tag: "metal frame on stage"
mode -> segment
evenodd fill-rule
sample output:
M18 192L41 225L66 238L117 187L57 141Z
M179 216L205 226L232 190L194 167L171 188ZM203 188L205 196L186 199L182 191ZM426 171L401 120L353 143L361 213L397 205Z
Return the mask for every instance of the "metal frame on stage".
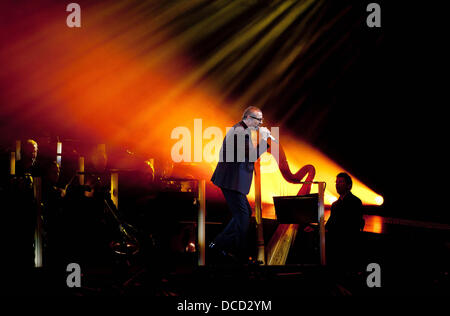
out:
M255 216L256 222L257 244L258 251L257 254L257 259L261 264L266 265L268 261L265 254L265 248L263 236L262 214L261 191L261 178L259 160L255 164ZM206 264L205 251L206 244L205 225L206 210L205 205L205 199L206 193L205 184L205 180L199 180L198 191L198 197L199 201L197 233L198 241L198 265L203 266ZM325 236L324 200L324 198L326 183L322 181L316 181L312 182L299 182L299 184L318 184L318 209L317 218L319 226L320 246L320 264L325 267L326 263Z

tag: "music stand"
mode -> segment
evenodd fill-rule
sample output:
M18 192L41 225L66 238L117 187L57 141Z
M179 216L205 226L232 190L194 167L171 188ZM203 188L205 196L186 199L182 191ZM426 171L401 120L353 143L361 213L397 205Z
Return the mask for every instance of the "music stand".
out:
M301 182L299 183L314 184L318 184L318 194L311 194L299 196L285 196L273 197L276 215L280 224L291 224L291 236L295 237L296 231L295 225L303 225L311 223L319 223L320 247L320 261L321 265L326 265L325 250L325 231L324 206L325 182ZM282 258L280 256L275 248L282 249L279 245L271 248L272 240L269 244L270 249L268 253L269 263L272 259L276 262L283 262L283 260L278 259L287 257L285 252Z
M308 195L294 196L273 196L275 210L278 222L282 224L299 224L303 226L313 222L318 222L318 210L319 194L306 194Z

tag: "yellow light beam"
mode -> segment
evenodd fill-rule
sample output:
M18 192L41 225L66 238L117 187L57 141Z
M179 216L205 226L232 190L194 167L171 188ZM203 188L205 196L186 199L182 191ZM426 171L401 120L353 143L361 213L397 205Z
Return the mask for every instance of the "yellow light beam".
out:
M274 27L255 44L240 57L237 62L233 63L229 69L224 73L225 80L228 80L241 72L243 68L247 66L249 62L253 60L256 56L260 55L269 44L276 40L278 36L288 28L295 20L299 16L307 10L316 0L309 0L300 3L292 8L290 12Z

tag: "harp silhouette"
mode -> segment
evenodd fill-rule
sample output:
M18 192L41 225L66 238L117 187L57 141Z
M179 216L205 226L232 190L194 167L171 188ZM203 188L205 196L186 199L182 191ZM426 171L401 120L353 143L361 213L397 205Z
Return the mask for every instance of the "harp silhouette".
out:
M314 178L316 173L314 165L309 164L305 165L296 172L292 173L283 148L280 143L272 143L267 152L271 153L278 148L278 155L272 155L276 161L283 177L288 183L302 184L297 194L298 199L291 197L273 197L278 200L278 205L277 213L277 217L280 224L265 248L262 229L261 206L261 183L260 164L258 159L255 165L255 213L257 233L258 260L270 265L285 265L289 251L295 240L299 227L300 221L296 220L291 216L292 220L287 220L281 221L278 217L282 212L295 210L301 200L306 201L311 198L315 198L317 207L312 211L308 211L309 215L302 216L302 222L319 222L320 234L320 246L321 264L325 266L325 250L323 206L324 182L314 182ZM313 195L310 194L312 184L319 184L319 194ZM309 200L308 204L310 209L315 207Z

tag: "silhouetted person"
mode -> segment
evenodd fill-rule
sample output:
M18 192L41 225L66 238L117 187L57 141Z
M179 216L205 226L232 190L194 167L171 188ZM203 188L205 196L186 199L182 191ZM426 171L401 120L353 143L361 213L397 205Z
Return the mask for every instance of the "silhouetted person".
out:
M16 175L21 176L27 175L34 176L39 176L37 159L38 155L38 146L37 142L31 139L29 139L22 144L21 153L21 159L16 162Z
M44 265L54 266L59 258L63 247L64 247L62 230L64 229L62 220L63 212L63 190L59 187L60 167L55 161L46 161L46 163L42 165L42 192L43 216L45 236L44 259Z
M362 203L360 199L351 193L352 183L351 177L346 173L338 173L336 180L336 190L340 197L331 206L331 211L330 216L326 224L327 235L326 239L327 255L327 263L333 266L347 270L351 270L355 268L358 263L357 261L359 252L360 232L364 227Z
M108 195L108 185L100 180L103 174L94 172L94 168L90 168L84 175L84 183L80 183L78 173L74 173L66 188L63 213L61 217L64 229L62 233L65 245L61 252L61 258L66 264L70 262L75 262L89 266L95 266L103 264L109 254L109 237L105 223L105 207L104 200Z
M3 215L4 230L6 230L8 237L5 251L8 255L7 262L15 269L23 271L34 267L34 232L36 225L37 206L34 194L33 185L37 172L37 162L38 144L33 140L30 139L23 143L21 154L21 160L17 161L16 166L16 175L12 177L7 192L5 201L1 201L6 205Z
M249 192L252 181L254 167L254 163L267 148L267 139L271 133L264 127L258 128L262 124L263 118L261 110L255 107L249 107L243 113L242 120L231 128L226 135L221 148L219 161L212 177L211 181L221 189L230 210L232 214L232 218L226 227L215 239L210 245L210 249L215 249L222 255L234 253L241 262L245 262L247 258L245 254L246 244L246 236L252 211L246 196ZM251 139L251 129L259 129L262 139L259 144L255 147Z

